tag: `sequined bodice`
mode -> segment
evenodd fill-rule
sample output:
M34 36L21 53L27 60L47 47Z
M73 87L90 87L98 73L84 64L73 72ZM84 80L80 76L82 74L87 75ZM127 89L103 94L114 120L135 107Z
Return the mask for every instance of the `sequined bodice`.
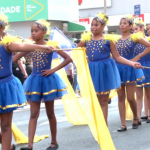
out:
M137 44L134 51L134 56L137 56L138 54L143 52L146 48L144 45L138 44ZM150 61L150 54L145 55L147 56L142 57L139 61L139 62L143 62Z
M0 46L0 78L4 78L10 76L12 73L12 58L13 54L6 51L4 47L5 46Z
M132 38L127 38L129 39L123 40L120 39L117 43L117 49L120 55L121 56L129 60L133 58L134 56L134 49L136 45L131 39Z
M98 61L106 59L110 57L110 43L109 41L105 41L103 38L102 40L96 41L92 40L86 43L87 54L88 56L89 61Z
M51 68L51 64L52 58L53 53L46 53L43 51L34 51L32 54L33 68L33 74L41 74L42 70L50 69Z

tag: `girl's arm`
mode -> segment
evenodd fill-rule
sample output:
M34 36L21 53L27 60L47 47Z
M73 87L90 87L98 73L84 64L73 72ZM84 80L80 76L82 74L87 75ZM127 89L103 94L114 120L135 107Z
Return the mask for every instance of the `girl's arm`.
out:
M82 42L82 41L76 46L79 47L86 47L86 46L85 42Z
M5 46L6 50L9 52L27 52L34 51L36 49L41 49L46 51L47 52L53 52L54 47L45 45L40 45L32 44L24 43L26 44L18 43L12 42L14 43L12 43L7 46Z
M64 60L61 64L54 68L49 70L43 70L42 73L43 71L42 76L46 76L45 77L51 74L52 74L58 70L62 68L72 61L71 57L65 52L63 51L57 51L58 54L64 58Z
M131 66L135 68L141 68L141 64L137 62L133 62L124 58L120 56L117 50L116 46L117 45L111 42L110 45L112 55L115 60L120 63Z
M30 52L21 52L13 56L13 58L12 62L16 62L18 60L22 57L29 53Z
M150 43L144 39L142 38L143 39L139 39L137 43L144 45L146 48L144 51L132 59L132 61L137 61L142 57L150 53Z
M17 62L19 66L19 67L24 75L25 79L26 77L27 79L28 75L24 67L23 68L23 64L21 60L18 60Z

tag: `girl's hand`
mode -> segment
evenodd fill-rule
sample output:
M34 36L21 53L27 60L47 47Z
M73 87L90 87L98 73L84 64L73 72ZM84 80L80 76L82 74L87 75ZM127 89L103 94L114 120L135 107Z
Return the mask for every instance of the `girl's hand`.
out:
M138 62L133 62L132 67L134 67L136 69L142 68L142 65Z
M46 77L56 72L55 71L54 69L49 69L47 70L42 70L42 76Z
M137 55L137 56L132 59L131 60L131 61L136 62L141 58Z
M52 53L53 52L55 48L52 46L48 46L46 44L44 49L46 53Z
M25 79L28 78L28 75L25 75L24 77Z

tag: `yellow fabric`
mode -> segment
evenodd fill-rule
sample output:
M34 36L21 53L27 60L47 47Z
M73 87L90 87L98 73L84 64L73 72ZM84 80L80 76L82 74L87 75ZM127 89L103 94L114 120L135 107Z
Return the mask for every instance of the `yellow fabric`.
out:
M50 45L56 48L58 46L59 42L57 41L55 41L49 40L46 45Z
M139 39L143 38L144 36L142 32L138 32L138 33L131 34L131 39L134 40L132 41L136 43Z
M126 120L133 120L133 114L128 101L127 98L125 103L126 107Z
M107 26L108 24L108 18L106 14L99 12L97 15L97 16L101 21L101 19L105 21Z
M104 119L103 114L98 101L91 78L88 65L87 62L85 53L85 49L79 50L77 49L71 52L71 54L72 58L76 65L78 74L78 80L81 91L82 98L81 99L79 104L79 102L75 96L74 92L68 80L65 72L63 68L57 72L68 86L68 94L64 96L62 98L66 115L71 124L77 125L88 124L91 130L94 137L98 142L100 145L101 150L115 150L115 148L108 129ZM52 66L54 67L61 63L59 59L55 59L54 61L53 59ZM112 92L112 96L116 96L116 92Z
M58 71L57 72L57 73L63 80L67 86L68 88L68 94L63 96L62 98L65 112L68 119L70 123L72 123L74 125L82 125L87 124L87 120L84 113L82 108L79 102L71 85L67 77L65 70L63 68ZM60 59L58 58L59 59L54 59L52 62L52 68L53 68L59 65L60 63Z
M85 49L81 49L83 50L74 50L71 55L76 65L78 74L78 80L81 92L82 98L83 109L86 116L88 120L88 124L93 134L93 135L100 145L101 150L115 150L115 147L112 140L107 126L105 122L101 108L98 101L96 93L94 89L93 83L90 74L89 69L86 58Z
M147 41L149 41L150 43L150 35L148 38L147 36Z
M93 34L89 31L87 32L82 33L81 38L82 43L83 42L87 42L91 40L92 35Z
M23 144L28 143L28 137L23 134L12 122L12 131L14 138L15 142L19 144ZM34 141L35 143L40 141L41 140L42 140L49 137L49 135L45 135L41 136L36 136L34 137Z
M50 34L51 30L50 32L50 25L51 23L44 19L40 19L35 22L39 23L42 27L46 27L47 29L46 34Z
M4 36L4 37L0 43L0 45L8 45L12 43L13 42L20 42L21 44L21 40L17 37L10 35L6 36Z
M109 98L112 98L117 96L117 92L115 91L111 91L109 95Z
M114 43L116 43L121 37L119 35L113 34L108 34L104 36L104 38L106 41L110 41Z

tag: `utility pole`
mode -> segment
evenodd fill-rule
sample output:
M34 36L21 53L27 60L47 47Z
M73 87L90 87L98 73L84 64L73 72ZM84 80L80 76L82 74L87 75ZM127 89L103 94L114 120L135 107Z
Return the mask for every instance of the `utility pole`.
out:
M108 0L104 0L104 13L107 14L107 4L106 1ZM108 29L107 24L104 29L104 33L107 34L108 33Z
M104 12L106 15L107 11L107 7L106 0L104 0Z

